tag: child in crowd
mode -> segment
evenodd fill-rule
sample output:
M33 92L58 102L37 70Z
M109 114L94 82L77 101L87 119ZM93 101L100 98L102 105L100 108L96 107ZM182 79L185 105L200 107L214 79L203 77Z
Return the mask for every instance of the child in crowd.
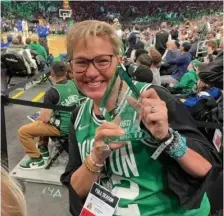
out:
M221 90L215 87L213 87L209 85L204 83L203 81L199 80L198 79L197 87L197 91L194 95L190 96L185 99L181 99L181 100L187 108L188 107L193 107L197 105L197 103L203 99L207 98L211 98L215 100L216 100L220 97L221 93Z
M199 64L202 63L198 60L192 60L188 67L188 72L184 74L180 81L175 84L171 83L170 83L168 88L171 93L174 94L179 94L188 95L192 93L193 93L193 88L197 83L198 79L198 75L197 75L200 71L205 65L206 64Z

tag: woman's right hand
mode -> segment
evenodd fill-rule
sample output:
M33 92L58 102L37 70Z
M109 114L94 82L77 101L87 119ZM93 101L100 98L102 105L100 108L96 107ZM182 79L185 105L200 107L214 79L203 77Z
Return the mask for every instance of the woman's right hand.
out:
M123 147L125 144L126 146L126 142L118 143L112 143L106 144L104 140L105 140L105 138L113 137L117 137L121 136L125 134L124 130L120 128L117 124L110 122L105 122L97 128L95 136L94 146L92 152L92 156L91 154L93 161L94 161L99 164L103 164L106 158L110 156L111 152L111 151L116 150Z

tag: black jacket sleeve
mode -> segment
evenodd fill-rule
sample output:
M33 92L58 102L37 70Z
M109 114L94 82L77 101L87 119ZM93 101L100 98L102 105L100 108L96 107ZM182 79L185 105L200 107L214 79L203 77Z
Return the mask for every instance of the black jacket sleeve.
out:
M187 144L188 148L192 149L210 162L213 166L206 177L201 179L197 179L186 173L180 166L177 161L171 158L165 153L158 158L162 163L166 164L166 168L168 185L169 189L175 194L179 201L181 206L186 210L190 209L199 208L202 199L207 189L209 184L217 177L221 169L221 162L217 153L212 145L199 131L194 123L194 121L186 107L182 103L178 101L164 88L157 86L152 85L151 88L154 88L162 100L165 101L168 109L169 123L173 129L177 131L182 135L186 137Z
M217 154L205 137L199 132L189 112L182 103L177 101L165 88L154 85L149 88L154 88L161 99L166 102L167 108L168 109L169 123L173 129L178 131L182 135L186 137L188 147L195 151L212 163L213 168L205 178L201 179L196 179L185 172L176 161L164 153L158 158L163 164L167 164L164 171L167 173L167 183L170 190L169 191L175 195L179 201L180 205L187 210L188 209L198 208L209 183L212 181L214 176L217 176L216 164L218 164L218 158ZM78 111L78 107L73 113L69 131L69 161L64 173L61 177L61 182L68 187L69 191L70 207L70 212L74 215L78 215L81 210L83 203L70 185L70 179L72 175L82 164L74 129L74 122Z
M44 97L44 103L49 104L57 104L59 101L59 95L56 89L55 89L51 87L45 94Z
M74 125L75 120L78 113L79 107L77 107L72 114L71 120L69 128L69 160L64 172L61 177L60 179L62 183L63 184L68 187L69 193L70 213L74 216L79 215L81 211L83 205L83 201L79 198L78 194L74 191L70 183L70 180L72 175L82 164L82 163L78 147L78 145L75 134Z

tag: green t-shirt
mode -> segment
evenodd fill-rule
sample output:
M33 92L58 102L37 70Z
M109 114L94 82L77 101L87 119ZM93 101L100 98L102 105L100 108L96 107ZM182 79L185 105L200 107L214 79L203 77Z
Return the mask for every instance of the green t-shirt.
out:
M101 179L100 184L112 191L117 196L120 198L119 204L114 215L125 216L203 216L207 216L210 211L210 205L207 197L205 193L200 209L186 211L181 208L176 198L170 191L168 187L165 183L167 179L167 175L165 167L159 160L153 160L151 156L155 150L154 146L149 144L142 140L143 141L129 141L127 145L120 149L112 152L107 163L105 177ZM80 154L82 162L91 151L94 141L95 132L98 126L104 122L104 120L98 118L93 112L93 102L91 99L87 99L85 103L80 107L74 126ZM133 82L141 93L148 88L150 84L135 82ZM131 96L132 95L131 91L127 90L127 95ZM128 113L131 117L136 115L133 110L133 113Z
M53 88L56 89L59 95L59 101L57 104L57 105L68 106L73 106L78 105L79 101L79 94L74 82L70 80L68 80L66 84L55 84L54 83ZM57 110L57 111L54 112L54 116L58 119L60 119L60 131L62 135L67 135L68 133L68 127L70 122L71 116L71 112Z

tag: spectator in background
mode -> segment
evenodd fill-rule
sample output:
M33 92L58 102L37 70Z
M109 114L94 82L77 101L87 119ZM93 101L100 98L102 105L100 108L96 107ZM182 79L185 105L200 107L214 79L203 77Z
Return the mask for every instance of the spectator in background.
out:
M36 28L36 32L39 38L39 42L45 49L47 53L48 56L49 53L48 42L47 37L49 34L49 27L47 27L45 21L42 19L39 20L39 24Z
M119 22L119 21L116 17L113 21L113 26L116 30L116 32L119 38L122 38L123 34L122 28L120 23Z
M207 55L204 59L205 62L207 63L212 62L217 55L218 54L217 49L217 44L215 40L209 40L206 45L207 45Z
M150 56L146 53L141 53L143 54L140 54L136 60L136 64L139 65L143 65L149 68L149 70L152 64L152 60Z
M146 32L143 33L143 38L140 40L144 43L144 47L147 51L151 46L152 48L152 39L150 37L150 33L146 31Z
M41 45L40 44L38 41L38 36L35 34L33 34L31 39L32 41L32 43L26 47L28 48L35 51L35 52L44 58L44 60L47 60L47 53L44 47Z
M167 62L175 58L176 58L181 55L181 53L179 49L180 45L178 41L172 40L171 40L167 42L167 49L162 58L162 61L160 69L160 74L161 76L166 75L171 75L172 72L175 71L177 66L173 64L170 64Z
M16 36L12 41L12 45L11 45L7 48L6 53L16 53L20 55L24 60L24 62L27 67L28 73L31 74L33 68L33 70L35 74L38 74L38 70L36 62L32 57L29 49L24 49L24 46L20 44L18 39Z
M160 73L158 68L160 63L162 59L162 57L160 53L154 48L150 48L149 51L149 56L151 57L152 61L151 67L150 68L153 74L153 79L152 84L162 85L161 84Z
M166 44L169 38L169 34L166 29L167 29L167 23L165 22L164 21L161 25L161 29L160 31L156 33L155 42L155 47L160 53L162 56L165 52L166 48Z
M32 41L31 38L26 38L25 43L26 46L29 46L30 45Z
M20 19L18 19L17 24L17 28L18 32L22 32L22 20Z
M1 47L2 48L6 48L10 46L12 42L13 37L11 36L13 35L9 34L7 36L7 40L8 41L4 42L4 38L2 36Z
M28 37L28 23L26 19L23 19L22 21L22 25L23 37L26 38Z
M211 31L211 27L206 16L203 16L201 21L198 26L198 30L199 38L200 40L204 40L207 36L210 31Z
M15 37L18 39L20 45L24 46L23 39L21 34L19 34Z
M176 83L176 82L180 80L184 73L186 73L188 66L189 65L191 61L191 57L192 57L190 53L189 54L190 47L191 49L191 44L187 42L186 42L180 47L181 53L181 55L168 61L167 63L171 65L176 65L176 70L171 73L173 74L169 75L166 75L161 77L161 80L162 84Z
M170 32L171 38L173 40L178 40L178 26L177 26L173 28L172 28Z
M170 83L168 89L172 94L181 94L188 95L192 93L193 93L193 88L197 83L198 79L199 79L197 74L202 70L202 68L206 66L208 64L202 63L198 60L196 60L196 59L192 61L188 67L188 72L183 75L179 83L178 81L176 84Z
M133 50L136 50L136 45L140 40L140 28L137 24L134 28L134 29L129 35L127 39L127 43L128 42L126 51L125 51L127 58L132 58L133 60L133 56L136 54L132 53ZM144 48L144 43L143 45L143 50Z
M180 27L179 32L178 36L179 35L178 41L179 40L180 45L181 45L186 42L188 42L188 34L186 30L184 29L186 28Z
M194 58L196 56L197 48L199 40L198 41L198 36L194 35L191 40L191 50L190 48L189 53L191 53L192 57Z
M140 26L139 25L135 25L132 32L130 34L128 38L128 40L132 38L133 37L134 37L136 41L135 42L136 44L139 40L140 42Z
M137 51L136 49L135 56L135 62L141 54L148 54L148 51L144 49L138 49Z
M211 40L216 40L216 32L213 31L208 34L208 39Z
M185 99L181 99L181 100L187 108L188 107L192 107L196 106L198 102L205 98L214 98L212 99L216 100L220 97L221 91L221 90L215 87L210 86L212 85L207 84L200 80L198 80L197 85L197 92L193 95L190 96Z
M29 170L43 168L45 165L44 158L49 158L48 146L48 141L50 136L66 136L68 133L68 128L71 116L71 112L63 111L56 111L48 109L41 109L40 115L36 121L25 125L19 128L19 137L25 151L30 158L23 161L19 165L21 169ZM55 62L52 67L51 75L54 85L45 93L44 98L44 103L65 106L75 106L79 101L79 94L73 81L67 79L67 65L63 62ZM39 144L37 148L34 138L36 138L39 137Z
M152 70L151 72L150 67L147 66L142 64L140 64L134 69L132 79L137 81L139 82L152 83L153 77ZM147 56L144 56L148 54L142 54L141 60L142 59L145 57Z
M131 58L131 60L135 62L136 60L136 52L139 50L144 50L144 43L142 41L138 40L135 45L133 50L132 50L130 58Z

